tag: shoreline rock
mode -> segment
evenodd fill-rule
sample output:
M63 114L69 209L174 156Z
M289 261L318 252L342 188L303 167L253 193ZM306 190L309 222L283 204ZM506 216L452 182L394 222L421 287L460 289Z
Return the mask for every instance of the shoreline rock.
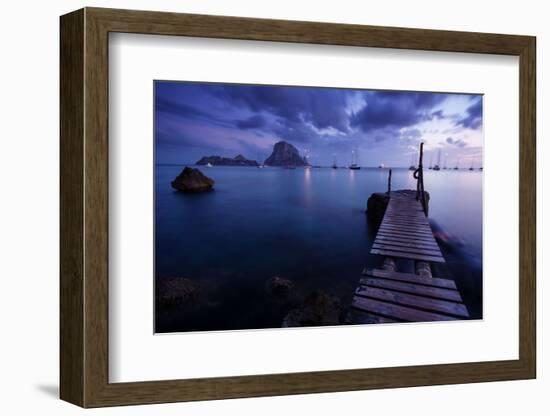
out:
M182 192L195 193L211 191L215 182L214 180L206 176L198 169L187 167L185 167L179 175L171 183L172 188Z
M285 317L282 323L282 327L326 326L329 325L340 325L341 304L340 299L336 296L328 294L320 290L315 290L307 296L302 305L297 308L290 311Z
M282 299L287 298L294 285L292 281L288 279L282 278L278 276L274 276L266 280L265 286L267 293L277 298Z
M156 279L155 288L155 293L156 303L158 307L171 307L181 305L189 305L197 302L201 294L201 287L191 279L184 277L165 277Z

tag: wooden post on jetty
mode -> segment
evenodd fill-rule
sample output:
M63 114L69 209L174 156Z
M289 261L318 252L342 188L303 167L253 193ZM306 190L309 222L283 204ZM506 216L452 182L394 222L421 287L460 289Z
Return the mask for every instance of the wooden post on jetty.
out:
M396 271L397 269L396 262L395 264L395 259L391 257L385 257L384 259L382 269L388 271ZM388 198L390 198L391 192L391 191L392 169L390 168L388 173L387 194Z
M428 215L424 189L423 172L423 147L424 143L421 141L420 146L419 159L418 168L414 171L413 176L417 181L416 200L421 202L424 213L426 216Z

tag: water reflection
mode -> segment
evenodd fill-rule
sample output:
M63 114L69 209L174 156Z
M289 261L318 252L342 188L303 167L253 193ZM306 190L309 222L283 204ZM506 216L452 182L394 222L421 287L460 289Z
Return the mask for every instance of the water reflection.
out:
M307 206L310 206L312 201L312 177L311 179L312 173L312 168L304 168L304 200Z
M350 169L348 169L349 175L349 181L352 186L355 182L356 174L356 170Z

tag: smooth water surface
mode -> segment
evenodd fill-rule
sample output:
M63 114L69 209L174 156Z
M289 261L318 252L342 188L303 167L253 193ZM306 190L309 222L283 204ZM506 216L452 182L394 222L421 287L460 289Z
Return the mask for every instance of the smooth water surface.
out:
M173 276L185 276L198 283L201 288L201 302L190 310L156 312L156 332L167 332L197 330L219 330L279 327L289 308L315 289L340 297L344 309L349 304L363 268L380 266L381 257L368 255L375 233L365 215L367 200L372 193L386 191L388 173L386 169L366 168L358 170L322 168L298 169L239 167L200 167L201 171L215 180L215 191L201 194L186 194L172 190L170 183L181 171L184 166L156 165L155 225L155 247L156 279ZM448 267L435 270L436 274L455 279L473 319L481 317L482 272L482 171L424 170L425 189L431 194L429 217L448 263ZM265 281L274 275L294 281L291 303L274 301L266 294ZM408 169L393 169L392 189L415 189L416 183Z

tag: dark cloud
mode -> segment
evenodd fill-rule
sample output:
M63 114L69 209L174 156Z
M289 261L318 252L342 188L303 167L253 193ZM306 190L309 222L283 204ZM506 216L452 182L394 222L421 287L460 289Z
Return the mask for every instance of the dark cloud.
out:
M233 123L220 117L216 116L210 112L201 109L195 106L184 103L170 98L157 95L155 99L157 115L167 115L178 118L190 120L198 120L207 122L222 127L232 127Z
M444 110L439 110L432 112L430 115L430 119L440 119L444 118L443 111Z
M456 125L471 129L479 129L482 124L482 99L478 98L474 103L466 109L466 116L457 120Z
M244 120L239 120L236 122L236 126L241 129L256 129L262 127L266 125L266 121L265 118L260 115L254 115Z
M466 142L465 142L461 139L453 139L452 137L448 137L446 140L446 143L457 146L462 148L466 146Z
M370 133L372 135L370 136L374 141L375 142L382 142L396 137L397 132L392 128L387 127L389 128L383 128L375 130Z
M318 129L332 128L345 133L349 130L348 117L345 111L346 105L346 93L340 90L317 88L306 88L259 86L223 86L216 89L210 89L211 93L226 101L228 106L241 105L254 112L261 112L270 113L274 116L283 120L284 124L291 128L294 123L308 123Z
M291 120L279 119L272 127L271 132L276 135L276 136L285 140L293 142L308 143L312 141L312 138L318 137L318 134L309 126L303 123L297 122Z
M412 126L431 117L442 116L442 112L432 110L445 99L448 95L433 93L391 92L371 92L366 95L367 105L357 113L352 116L350 125L358 127L365 132L370 132L381 129L387 129L398 130L404 127Z
M209 114L193 106L183 103L172 100L168 98L164 98L157 95L156 98L156 111L182 117L200 119L208 118L211 116Z

